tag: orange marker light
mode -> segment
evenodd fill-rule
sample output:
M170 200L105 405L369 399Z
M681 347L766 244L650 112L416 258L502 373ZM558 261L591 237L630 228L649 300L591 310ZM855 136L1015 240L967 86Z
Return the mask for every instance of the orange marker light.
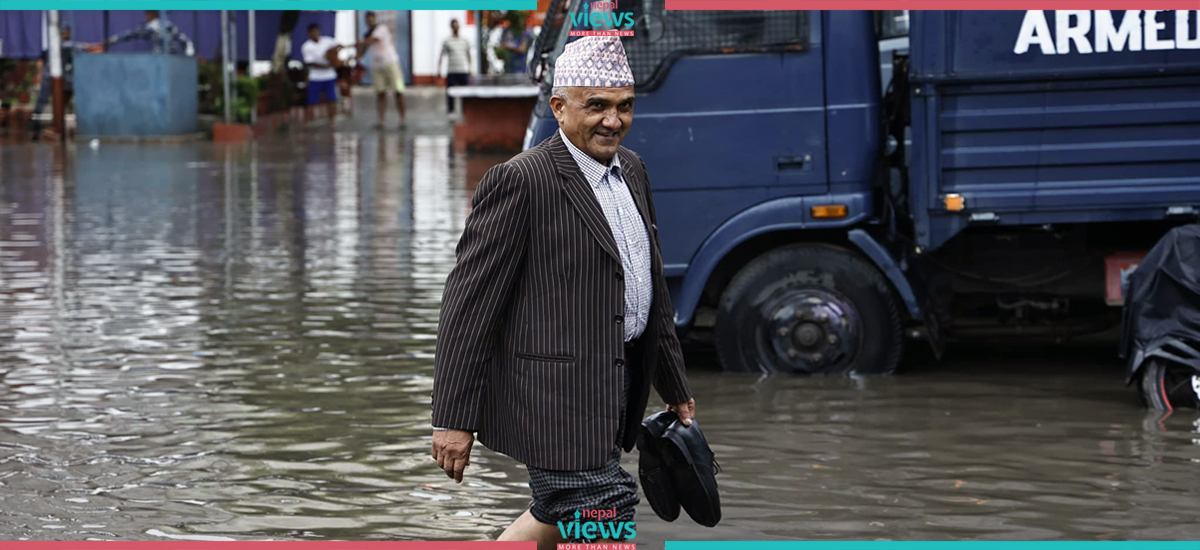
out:
M965 206L965 198L959 194L955 193L945 195L944 202L945 209L948 211L956 212L964 210Z
M833 204L829 205L819 205L811 207L811 213L814 218L841 218L847 216L848 210L847 205L837 204Z

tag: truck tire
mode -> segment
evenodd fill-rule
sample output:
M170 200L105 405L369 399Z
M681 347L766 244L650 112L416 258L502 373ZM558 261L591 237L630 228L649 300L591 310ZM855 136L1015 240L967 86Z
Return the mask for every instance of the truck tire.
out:
M755 259L736 274L721 297L714 329L718 355L724 370L738 372L833 374L889 374L895 371L904 347L900 312L888 283L875 267L847 250L828 245L794 245L771 251Z
M1146 407L1154 410L1171 411L1178 408L1200 408L1200 374L1189 367L1169 362L1159 358L1152 358L1142 367L1139 379L1139 389L1141 400Z

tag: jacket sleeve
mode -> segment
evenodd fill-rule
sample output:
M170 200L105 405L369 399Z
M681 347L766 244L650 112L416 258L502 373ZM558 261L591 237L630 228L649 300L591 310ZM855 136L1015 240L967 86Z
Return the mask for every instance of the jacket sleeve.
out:
M501 163L486 173L471 201L472 209L466 220L464 231L456 247L457 262L447 279L443 296L435 354L435 368L432 401L432 426L474 431L479 429L484 394L488 381L487 371L497 329L512 295L515 281L523 266L527 241L529 212L526 187L515 168Z
M674 322L675 314L664 272L660 266L655 266L653 277L654 295L653 299L654 307L659 309L659 331L657 368L653 383L657 392L668 403L675 404L687 401L691 396L691 391L687 382L686 370L679 340ZM645 193L649 207L651 223L657 226L656 212L650 188L648 171L643 159L637 154L644 175ZM657 246L657 235L654 235L652 246Z
M106 40L107 44L114 45L137 39L148 39L156 33L144 24L141 24L132 29L120 34L113 35Z
M194 56L194 45L190 38L173 26L172 27L172 38L176 44L180 53L186 56Z

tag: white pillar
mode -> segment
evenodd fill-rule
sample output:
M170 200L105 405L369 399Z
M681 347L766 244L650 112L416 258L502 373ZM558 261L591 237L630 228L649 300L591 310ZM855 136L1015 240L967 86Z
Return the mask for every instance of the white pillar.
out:
M65 136L65 97L63 83L63 77L61 50L62 46L59 21L59 11L52 9L49 13L49 31L48 42L49 52L48 59L53 98L53 126L61 141Z
M230 75L228 74L229 54L228 39L229 41L227 10L220 10L222 70L223 88L224 122L228 124L232 122L231 117Z
M49 10L49 29L47 33L49 57L48 59L51 78L60 78L62 74L61 39L58 10Z
M228 11L229 19L227 23L229 26L229 48L228 73L229 77L225 82L229 82L230 98L230 102L234 104L238 103L236 83L237 75L236 69L237 63L237 47L236 12L235 10ZM232 121L237 122L236 118ZM236 117L236 111L234 116Z
M255 10L248 10L248 54L249 58L248 67L248 74L251 78L255 78L254 68L256 61L256 48L255 41L256 37L255 20ZM253 124L256 122L257 114L257 105L251 105L250 123Z

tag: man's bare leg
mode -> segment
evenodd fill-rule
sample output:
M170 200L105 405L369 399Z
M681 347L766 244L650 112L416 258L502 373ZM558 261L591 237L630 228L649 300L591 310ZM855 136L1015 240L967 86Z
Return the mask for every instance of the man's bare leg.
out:
M377 94L376 106L378 121L377 125L380 129L383 127L386 119L386 113L387 99L385 91Z
M402 127L406 125L406 108L404 98L402 93L396 93L395 97L397 108L399 112L401 121L401 125Z
M557 544L569 542L561 536L558 526L542 523L534 518L528 509L504 531L497 540L502 541L536 541L538 550L555 550Z

